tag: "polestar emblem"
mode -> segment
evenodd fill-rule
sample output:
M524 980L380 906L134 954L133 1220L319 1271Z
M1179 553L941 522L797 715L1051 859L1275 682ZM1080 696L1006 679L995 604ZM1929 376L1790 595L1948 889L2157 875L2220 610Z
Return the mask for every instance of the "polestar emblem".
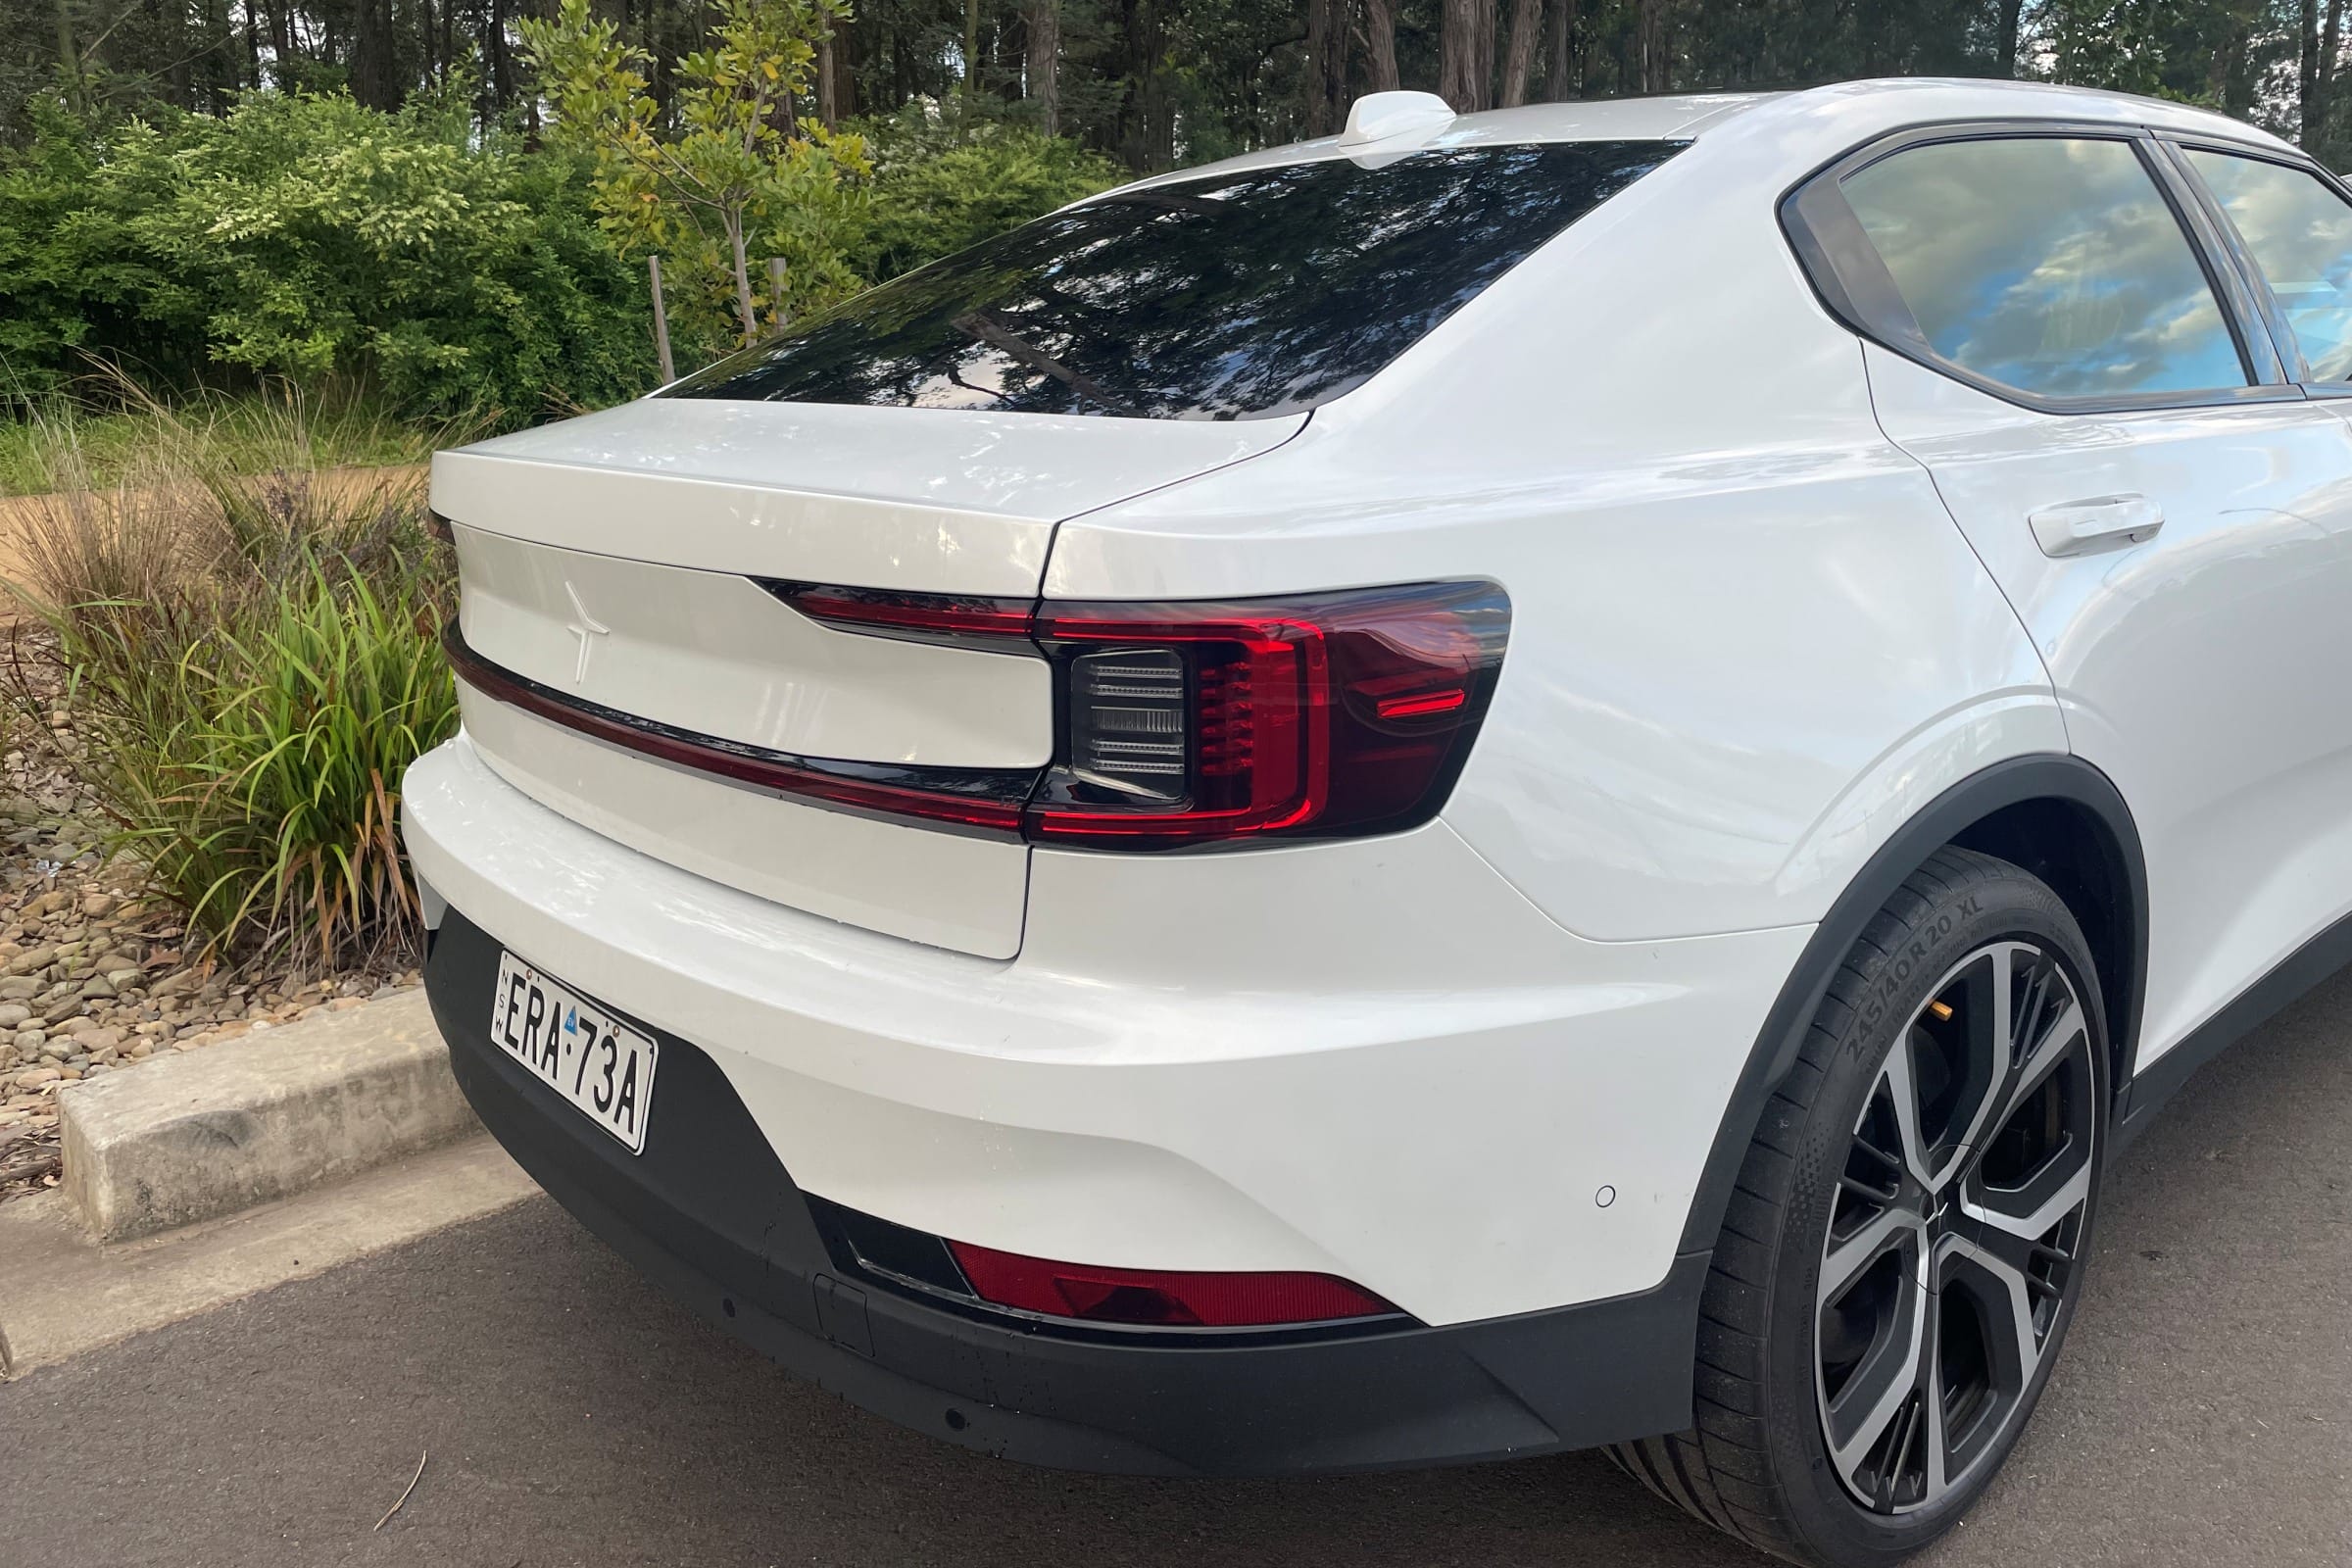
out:
M567 624L567 629L578 638L579 644L574 678L575 687L584 682L596 638L608 635L611 629L590 615L572 583L566 579L565 590L575 613L575 619Z

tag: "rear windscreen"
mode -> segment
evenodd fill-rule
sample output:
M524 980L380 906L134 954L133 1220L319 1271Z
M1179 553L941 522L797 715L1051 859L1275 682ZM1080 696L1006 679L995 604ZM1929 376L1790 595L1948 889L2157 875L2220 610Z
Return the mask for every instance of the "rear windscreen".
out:
M1369 168L1347 159L1274 167L1120 192L1052 215L877 287L679 382L666 396L1182 418L1268 416L1304 411L1359 385L1528 254L1680 150L1683 144L1655 141L1521 145L1423 152Z

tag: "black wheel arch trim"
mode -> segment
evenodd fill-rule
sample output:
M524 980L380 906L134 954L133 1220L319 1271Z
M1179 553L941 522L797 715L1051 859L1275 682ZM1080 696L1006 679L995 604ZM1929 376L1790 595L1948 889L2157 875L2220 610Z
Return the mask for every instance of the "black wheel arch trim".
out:
M2112 879L2128 891L2119 917L2117 973L2099 977L2113 1056L2112 1084L2129 1085L2138 1034L2147 954L2147 883L2138 833L2123 797L2102 771L2078 757L2037 753L1997 762L1949 787L1895 830L1841 891L1816 928L1769 1011L1734 1089L1698 1183L1678 1252L1711 1250L1725 1219L1734 1184L1771 1095L1788 1076L1835 975L1873 916L1934 853L2003 809L2038 801L2055 801L2081 809L2092 822Z

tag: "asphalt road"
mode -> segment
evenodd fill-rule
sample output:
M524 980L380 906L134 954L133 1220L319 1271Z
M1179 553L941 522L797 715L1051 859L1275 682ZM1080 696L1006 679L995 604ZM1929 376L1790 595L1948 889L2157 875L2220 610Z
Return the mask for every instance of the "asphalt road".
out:
M550 1202L541 1200L0 1386L0 1564L64 1568L315 1565L942 1564L961 1568L1146 1568L1751 1564L1760 1560L1666 1510L1593 1455L1452 1471L1301 1482L1163 1482L1025 1471L903 1433L801 1385L673 1309ZM2352 1564L2352 1044L2351 973L2334 981L2203 1074L2130 1156L2111 1192L2082 1313L2033 1432L1984 1504L1929 1561L1944 1565ZM414 1494L382 1530L371 1529L409 1482L422 1451L431 1456Z

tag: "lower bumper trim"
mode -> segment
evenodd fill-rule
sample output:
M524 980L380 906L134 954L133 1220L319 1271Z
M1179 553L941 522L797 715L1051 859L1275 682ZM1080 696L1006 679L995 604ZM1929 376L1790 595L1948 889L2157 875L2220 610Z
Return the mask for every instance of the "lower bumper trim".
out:
M1638 1295L1472 1324L1225 1337L1076 1333L956 1306L859 1270L855 1257L835 1255L804 1197L710 1055L658 1028L663 1074L643 1155L633 1155L554 1098L490 1041L487 1025L500 944L451 908L431 944L426 985L460 1083L487 1127L558 1201L685 1305L789 1369L885 1418L965 1447L1056 1468L1127 1473L1250 1475L1337 1472L1511 1457L1656 1435L1690 1425L1697 1303L1708 1255L1685 1254L1658 1287Z

